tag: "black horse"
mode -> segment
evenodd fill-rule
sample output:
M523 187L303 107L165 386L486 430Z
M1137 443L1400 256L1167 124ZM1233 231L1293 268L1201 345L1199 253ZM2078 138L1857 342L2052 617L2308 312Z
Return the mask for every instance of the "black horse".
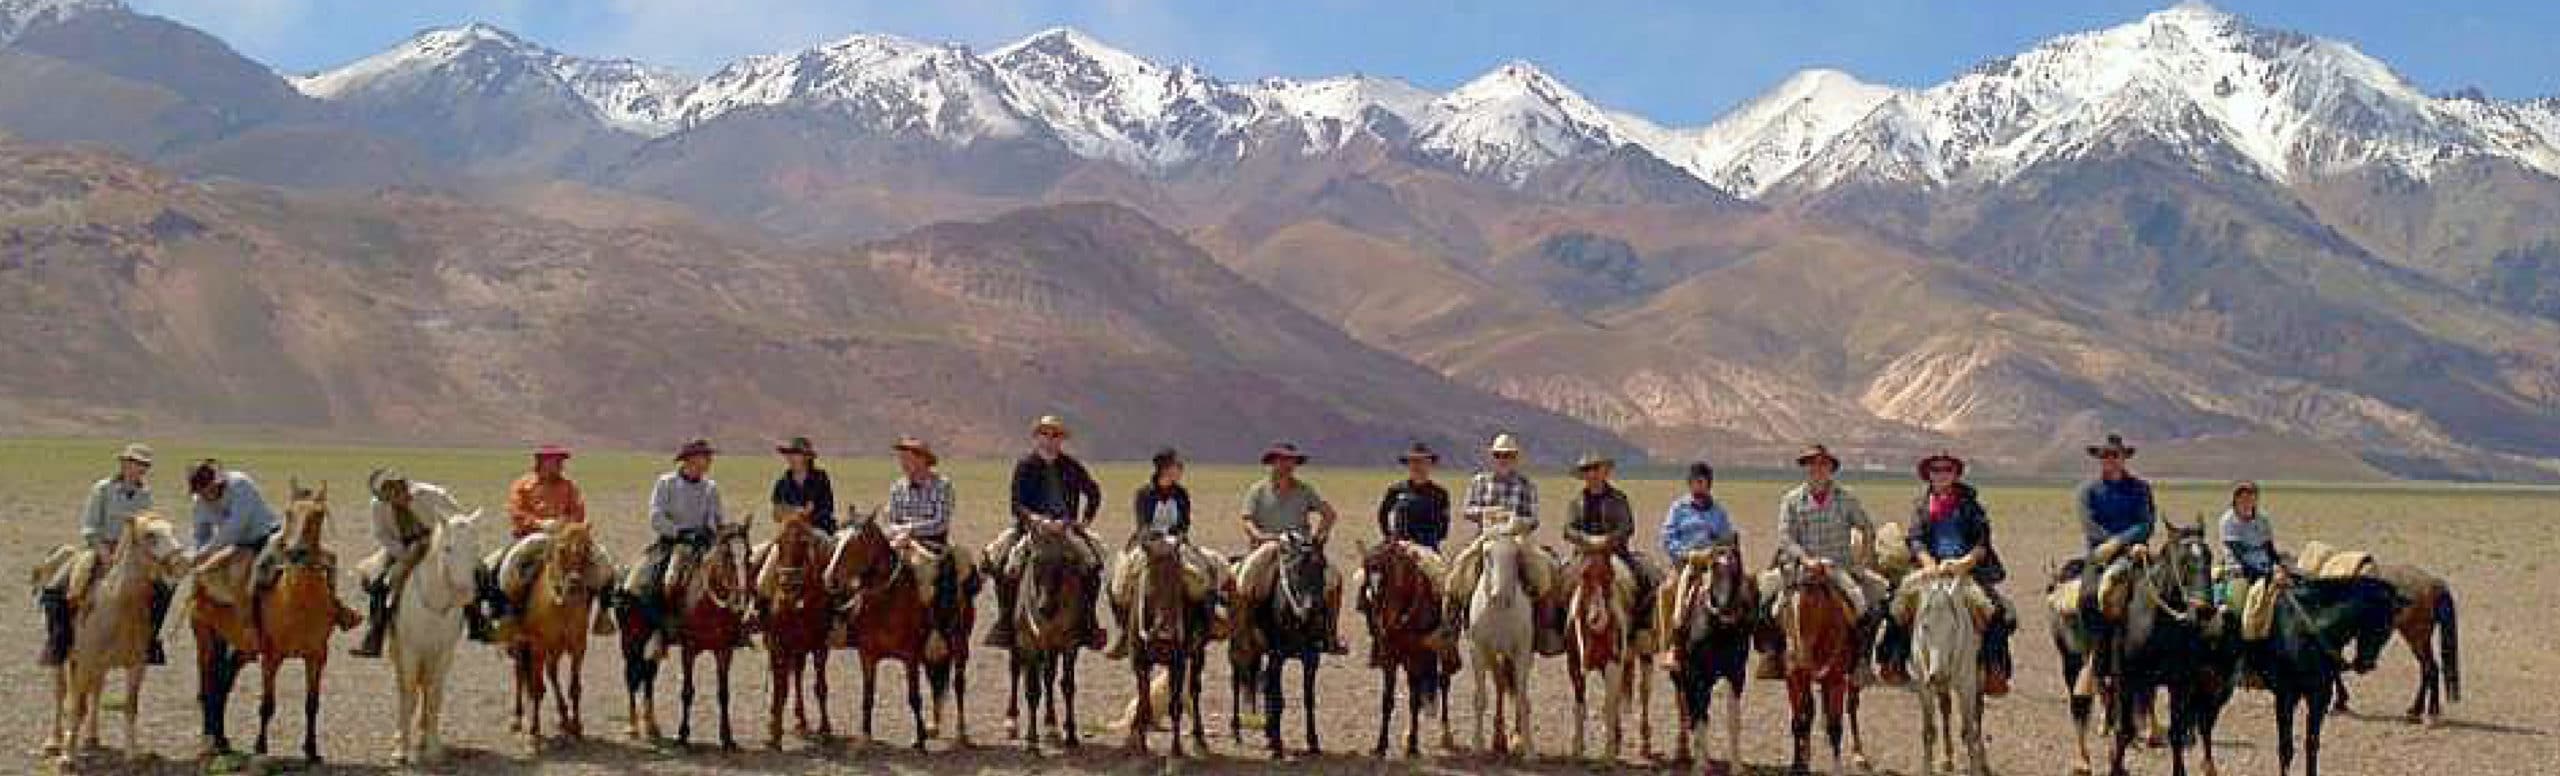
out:
M2306 710L2302 752L2306 776L2318 776L2319 739L2342 671L2369 672L2392 636L2392 616L2406 603L2388 583L2367 576L2337 579L2297 580L2277 597L2269 638L2243 645L2248 670L2260 678L2275 698L2280 773L2289 772L2295 753L2293 729L2297 709ZM2340 656L2350 645L2355 653L2351 661Z
M1330 614L1325 594L1327 567L1322 545L1306 535L1292 532L1281 539L1279 567L1272 593L1264 597L1254 614L1264 645L1260 675L1267 747L1275 758L1286 756L1282 736L1282 716L1286 705L1281 680L1287 663L1293 659L1302 663L1302 687L1307 753L1313 755L1322 753L1317 730L1317 673L1326 650Z
M1667 634L1667 648L1675 652L1678 666L1671 676L1679 701L1681 725L1676 754L1683 761L1690 759L1693 733L1699 747L1708 748L1705 739L1716 685L1728 686L1727 766L1739 768L1739 720L1755 623L1754 614L1759 611L1758 590L1750 581L1737 548L1720 545L1690 563L1690 573L1674 582L1690 586ZM1668 597L1679 591L1665 591Z
M2208 772L2213 770L2212 732L2233 691L2237 658L2236 617L2211 601L2213 554L2201 522L2190 526L2166 525L2171 534L2156 556L2143 564L2144 583L2136 593L2144 599L2131 602L2115 662L2119 668L2108 714L2114 725L2110 773L2125 774L2124 758L2136 735L2136 720L2165 691L2169 701L2169 741L2172 751L2173 774L2184 775L2186 749L2201 743Z

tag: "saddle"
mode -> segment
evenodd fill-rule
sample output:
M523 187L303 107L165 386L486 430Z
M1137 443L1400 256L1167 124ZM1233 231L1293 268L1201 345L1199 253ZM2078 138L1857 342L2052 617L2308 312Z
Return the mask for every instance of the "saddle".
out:
M2311 578L2326 580L2371 576L2377 568L2377 560L2368 552L2339 550L2317 540L2306 542L2298 557L2298 564Z

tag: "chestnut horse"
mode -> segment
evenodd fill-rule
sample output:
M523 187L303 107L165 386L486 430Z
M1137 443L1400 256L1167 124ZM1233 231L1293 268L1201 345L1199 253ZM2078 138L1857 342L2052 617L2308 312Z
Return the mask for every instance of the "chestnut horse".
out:
M1442 593L1425 573L1413 550L1399 542L1389 542L1374 549L1358 548L1364 569L1357 599L1368 623L1374 657L1372 662L1382 672L1378 732L1372 755L1382 758L1388 755L1399 671L1409 684L1405 754L1409 757L1419 756L1419 730L1423 718L1435 704L1439 714L1442 749L1455 749L1448 718L1448 678L1454 671L1454 653L1441 647L1436 638L1444 618Z
M712 547L703 555L695 572L685 578L681 588L666 591L676 613L672 643L679 651L682 674L677 745L689 745L695 694L695 661L702 653L710 653L714 662L719 741L724 750L739 749L732 732L730 709L730 678L735 650L747 642L745 618L751 586L743 572L747 525L733 524L718 528Z
M1779 623L1785 635L1785 674L1791 710L1792 758L1791 771L1805 771L1813 723L1818 710L1830 745L1831 773L1846 773L1841 748L1844 718L1854 727L1856 688L1852 677L1858 654L1856 613L1830 577L1837 572L1827 564L1797 564L1780 606Z
M2419 686L2405 715L2407 722L2433 725L2441 721L2445 698L2461 702L2458 610L2452 590L2443 578L2413 566L2383 563L2372 574L2392 586L2407 601L2394 615L2393 628L2409 649L2420 668ZM2350 695L2342 678L2335 690L2334 711L2341 714L2349 712Z
M1186 713L1192 715L1194 740L1203 738L1197 714L1196 675L1206 639L1206 619L1201 605L1190 596L1187 570L1178 539L1152 537L1139 541L1141 567L1130 605L1135 607L1134 632L1125 636L1130 643L1136 702L1128 728L1127 747L1140 754L1147 753L1147 736L1156 712L1150 678L1159 666L1165 670L1166 699L1164 713L1169 717L1171 756L1184 757L1183 724Z
M955 742L965 747L969 742L965 704L966 669L978 581L973 577L954 581L955 600L927 603L931 591L921 590L917 570L904 568L898 550L878 524L876 511L850 524L824 569L824 586L843 597L853 650L863 669L863 737L872 736L878 662L897 659L906 669L908 703L917 728L913 748L919 751L947 718L955 728ZM931 685L933 712L929 721L923 710L922 686Z
M1740 719L1756 611L1760 610L1757 585L1750 581L1737 547L1725 544L1683 559L1690 571L1674 583L1687 588L1663 629L1664 648L1675 652L1678 666L1671 676L1679 698L1681 726L1675 757L1685 761L1690 756L1693 733L1700 747L1704 747L1715 688L1724 683L1728 696L1726 768L1740 769ZM1713 773L1715 762L1708 758L1700 770Z
M1602 684L1602 708L1606 758L1613 763L1620 758L1626 702L1631 691L1640 716L1638 739L1645 756L1650 760L1650 675L1644 668L1645 648L1636 637L1635 586L1632 572L1621 568L1616 554L1603 545L1579 549L1580 560L1567 598L1568 628L1566 667L1575 705L1574 758L1585 756L1587 735L1586 681L1589 673L1600 673Z
M770 590L760 583L757 593L759 610L765 619L764 643L768 656L771 681L767 747L781 748L784 714L788 703L795 720L794 732L801 737L811 736L807 700L802 693L802 675L810 673L817 701L819 724L814 733L822 739L833 736L826 662L835 616L831 591L819 578L832 552L830 540L810 526L807 511L785 512L780 527L762 567L756 568L750 576L761 581L771 577Z
M540 563L525 599L519 634L511 642L498 645L512 660L514 672L513 710L510 731L525 733L528 748L538 750L542 743L542 705L546 692L554 697L555 711L562 732L573 739L583 736L583 666L598 579L611 579L613 570L603 568L590 527L583 523L563 523L550 530ZM562 684L562 662L567 662L567 684Z

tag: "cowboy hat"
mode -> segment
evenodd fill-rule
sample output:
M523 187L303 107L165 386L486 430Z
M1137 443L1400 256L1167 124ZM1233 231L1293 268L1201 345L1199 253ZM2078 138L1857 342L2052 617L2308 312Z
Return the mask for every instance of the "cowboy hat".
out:
M717 451L707 439L696 438L684 444L674 456L674 460L681 461L685 459L697 456L707 457L716 455Z
M1947 451L1942 450L1934 454L1920 459L1915 466L1915 470L1918 476L1924 480L1928 479L1930 472L1933 467L1942 463L1954 466L1956 476L1960 478L1964 476L1968 467L1967 462Z
M1501 433L1494 437L1487 449L1487 453L1516 455L1523 452L1522 448L1515 436L1509 433Z
M1402 463L1409 463L1416 460L1425 460L1435 463L1440 461L1440 455L1424 442L1416 441L1397 459Z
M396 469L386 469L373 469L368 478L368 491L379 496L386 494L392 485L398 485L403 491L408 488L409 483L405 474Z
M805 436L794 436L773 448L777 454L796 454L816 457L817 453L810 439Z
M542 444L533 451L532 456L538 460L546 458L568 459L573 456L571 449L563 445L555 444Z
M191 468L188 477L188 486L190 494L202 494L220 481L219 462L215 459L207 458L199 461Z
M1155 472L1161 472L1172 466L1182 465L1183 462L1177 450L1171 447L1165 447L1157 451L1150 459Z
M1262 454L1260 460L1262 464L1268 465L1279 459L1285 458L1294 460L1296 464L1304 465L1311 458L1299 448L1294 442L1280 441L1272 444Z
M2242 492L2256 494L2261 492L2259 484L2252 480L2242 480L2234 483L2231 490L2231 495L2235 500Z
M2134 457L2137 449L2125 444L2121 435L2111 433L2106 436L2105 445L2093 445L2086 448L2088 455L2093 458L2103 458L2109 453L2114 453L2123 458L2129 459Z
M1595 468L1606 467L1614 468L1616 464L1615 459L1593 452L1584 452L1576 461L1572 471L1579 474Z
M892 451L912 452L922 457L928 466L938 464L938 456L924 439L913 436L905 436L898 439L892 446Z
M1829 451L1825 445L1819 444L1810 444L1793 460L1798 467L1809 466L1814 460L1824 460L1829 462L1834 469L1838 469L1841 465L1840 460Z
M144 444L135 443L124 446L116 458L121 461L129 461L147 466L153 464L153 450Z
M1054 431L1062 437L1071 436L1070 431L1065 422L1060 416L1053 414L1040 416L1035 422L1032 429L1035 434L1047 431Z

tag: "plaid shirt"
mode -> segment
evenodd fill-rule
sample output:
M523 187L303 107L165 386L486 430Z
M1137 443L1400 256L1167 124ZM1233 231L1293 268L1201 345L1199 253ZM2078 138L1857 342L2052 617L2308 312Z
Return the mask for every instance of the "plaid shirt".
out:
M1515 516L1517 528L1523 533L1534 531L1538 526L1537 514L1538 494L1533 481L1525 475L1516 473L1506 478L1491 472L1479 472L1472 477L1465 496L1465 513L1472 514L1490 508L1508 510Z
M957 500L951 480L939 474L932 474L930 480L919 484L903 476L892 483L889 493L887 515L891 533L918 538L939 540L947 536Z
M1853 561L1851 530L1860 529L1872 534L1875 528L1857 498L1843 486L1835 482L1826 503L1816 504L1810 486L1800 485L1782 497L1779 512L1780 533L1783 541L1800 548L1804 558L1828 560L1836 564L1847 565Z

